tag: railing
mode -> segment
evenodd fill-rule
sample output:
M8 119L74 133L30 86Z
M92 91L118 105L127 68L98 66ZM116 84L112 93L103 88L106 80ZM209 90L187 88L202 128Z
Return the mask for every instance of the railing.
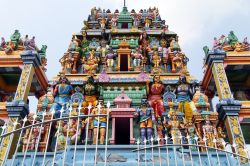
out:
M219 166L250 165L249 157L239 155L239 152L231 152L226 149L236 149L234 145L223 143L223 148L218 148L216 142L219 140L214 139L215 147L208 147L205 140L205 145L201 145L198 141L202 141L197 138L191 143L189 135L186 137L180 136L180 144L172 144L173 138L165 137L163 140L157 139L144 140L143 142L137 141L135 145L109 145L108 141L109 131L109 112L106 114L100 114L100 106L97 114L90 114L90 107L88 107L88 115L81 114L80 111L69 110L68 116L64 118L64 110L60 110L60 118L53 119L54 112L50 113L43 113L39 122L36 115L29 119L27 117L18 122L10 122L2 127L2 131L0 138L0 149L1 165L6 165L10 166L17 165L91 165L149 165L189 165L193 166L197 165L208 166L220 165ZM91 124L91 118L96 118L99 125L103 117L107 117L106 125L102 124L95 128L96 136L96 143L90 140L89 132L93 130ZM103 139L103 133L101 133L106 126L105 137L105 141L103 145L99 145L99 134ZM73 111L76 114L72 115Z

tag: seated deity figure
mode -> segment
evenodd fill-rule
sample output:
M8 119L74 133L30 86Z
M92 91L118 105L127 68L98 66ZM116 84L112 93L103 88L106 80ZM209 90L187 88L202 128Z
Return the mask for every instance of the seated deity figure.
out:
M139 68L143 65L141 65L141 60L144 58L140 52L140 49L138 48L137 47L134 53L132 53L132 58L134 58L133 63L133 64L135 68Z
M77 51L77 50L79 46L79 42L78 44L77 39L73 38L70 43L68 50L69 51Z
M69 124L64 125L63 128L65 134L65 136L67 132L68 132L70 144L75 144L76 139L79 140L80 136L80 131L79 129L77 133L77 125L79 125L77 119L70 119L70 120Z
M108 52L105 59L106 59L106 64L109 70L110 69L111 69L111 71L114 66L114 60L116 56L111 47L110 49L109 47Z
M104 144L105 137L107 125L107 120L108 120L106 116L95 116L93 119L94 131L93 140L93 144L98 144L97 136L98 134L100 135L99 140L100 140L100 144ZM98 104L97 108L93 109L92 113L91 113L92 115L103 114L109 114L109 110L104 107L104 100L101 98L99 98L98 103L99 101L99 106ZM97 133L98 131L98 127L99 129L99 133Z
M140 39L140 41L141 45L140 45L143 55L144 58L147 58L147 55L150 51L151 53L151 50L149 46L148 37L146 31L145 31L141 34Z
M17 47L20 41L21 34L20 34L19 30L15 30L13 34L12 34L10 38L11 39L11 43L12 41L16 47Z
M223 47L226 43L227 45L227 40L225 36L225 35L222 34L218 40L220 46L222 46Z
M153 55L152 56L152 61L154 65L155 68L158 68L160 65L161 61L161 57L159 56L157 51L154 51Z
M169 127L169 131L171 135L173 142L173 144L181 144L181 137L180 139L181 135L182 137L180 129L183 128L184 128L184 126L178 119L176 112L173 112L170 116L170 120L168 122L166 126L167 126L168 129ZM167 121L163 122L166 123L166 122Z
M213 50L221 49L222 48L219 41L216 37L214 37L213 48Z
M179 79L179 85L176 87L175 91L176 97L177 95L178 109L179 111L184 113L186 119L192 118L192 110L190 105L191 99L193 96L194 92L193 88L189 85L186 79L186 77L185 75L181 75Z
M67 78L66 78L64 74L62 74L59 79L59 83L55 86L53 93L54 98L54 102L50 110L52 111L53 109L55 112L55 117L58 118L60 117L60 112L59 112L62 108L66 109L66 105L67 105L70 99L70 95L72 95L74 90L73 91L73 87L70 84L70 83Z
M137 115L140 126L140 130L141 144L142 142L142 145L146 138L149 142L153 136L153 126L155 122L155 117L153 108L149 106L148 100L143 98L142 100L141 98L141 105L139 109L138 107L135 113L135 115L136 117Z
M227 39L228 39L228 44L232 46L233 46L238 42L238 38L237 37L234 33L235 32L231 31L230 32Z
M206 138L206 145L210 147L215 147L215 143L213 141L216 137L217 135L216 128L212 125L208 116L206 116L205 119L205 123L202 127L203 131L203 137Z
M95 74L96 72L96 68L97 70L99 59L95 56L95 52L93 49L90 53L90 54L86 61L85 60L83 61L84 65L83 63L84 72L88 74Z
M244 47L245 52L246 51L249 51L250 47L250 42L249 44L248 39L249 38L245 37L242 43Z
M145 28L148 29L150 27L151 21L147 16L145 19Z

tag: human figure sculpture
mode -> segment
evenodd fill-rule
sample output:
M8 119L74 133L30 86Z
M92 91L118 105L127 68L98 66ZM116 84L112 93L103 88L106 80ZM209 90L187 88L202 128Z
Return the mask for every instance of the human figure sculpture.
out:
M181 51L180 46L178 43L178 41L174 38L173 38L170 44L170 51L176 53Z
M222 46L222 47L227 43L225 35L222 34L218 40L220 46Z
M69 46L68 51L76 51L78 46L78 42L74 39L72 39Z
M105 29L106 24L106 20L103 16L100 21L100 25L101 29Z
M151 22L149 18L147 16L145 19L145 28L147 28L147 30L150 26Z
M142 144L145 140L146 138L150 143L150 141L153 136L153 126L155 122L154 110L153 109L148 103L148 100L146 99L141 99L141 105L139 109L138 107L135 113L135 116L138 116L138 120L140 124L140 132L141 142Z
M173 112L170 116L170 120L167 124L167 128L168 128L172 138L173 142L173 144L181 144L181 135L182 137L180 129L183 128L184 128L184 126L178 119L176 112Z
M15 30L13 34L12 34L10 38L11 42L13 42L17 49L18 43L19 45L21 35L19 31L20 30Z
M221 49L221 46L219 40L215 37L214 36L213 49L213 50L220 49Z
M158 68L160 66L161 58L158 54L157 50L156 52L155 50L152 57L152 61L153 63L155 68Z
M161 39L160 42L160 47L158 47L158 52L162 52L163 56L163 59L166 59L167 61L168 57L168 53L169 51L167 47L166 49L166 40L165 39Z
M57 150L64 150L65 148L66 142L65 135L67 135L66 133L64 136L65 131L64 129L64 125L63 121L59 121L61 122L58 122L56 127L57 129L57 131L55 135L58 139L57 140Z
M68 132L69 136L69 139L71 144L75 144L76 139L79 140L80 136L80 130L77 131L77 125L79 125L77 119L73 119L75 118L71 119L70 120L69 124L64 125L64 130L63 128L64 132Z
M35 150L36 146L38 146L41 140L41 135L44 134L44 130L45 131L43 126L37 125L39 126L35 126L32 128L31 139L31 143L30 148L31 150ZM36 122L38 122L37 119ZM41 134L40 132L41 129ZM29 146L28 144L27 146Z
M244 51L249 51L250 47L250 42L249 44L248 39L249 38L245 37L242 43L244 48Z
M114 15L111 20L111 27L116 27L117 25L117 21L118 19L116 15Z
M62 74L59 79L59 83L55 86L53 93L54 98L54 102L50 110L54 110L55 112L55 117L58 118L60 117L60 112L59 112L62 108L62 106L65 110L67 105L70 99L70 95L73 94L73 88L70 84L70 83L67 78L66 78L64 74Z
M108 120L106 116L95 116L93 122L94 127L93 144L98 144L97 135L98 134L100 133L100 144L104 144L105 137L107 125L107 120ZM97 107L98 108L93 109L92 113L91 113L92 115L103 114L109 114L110 110L109 110L105 108L104 107L104 102L102 98L101 98L98 100L99 104ZM99 133L97 133L98 131L98 127L99 129Z
M190 120L189 118L184 126L185 128L186 135L190 137L189 138L188 143L191 144L196 144L195 139L195 137L199 136L197 137L202 138L198 131L197 130L193 122L192 121L191 117ZM191 148L192 149L196 149L193 145Z
M186 119L192 118L192 110L190 105L191 99L194 93L194 89L188 83L185 75L181 75L179 79L179 84L176 88L175 91L176 97L177 95L178 109L179 111L184 113Z
M143 57L147 58L147 53L151 51L151 48L150 50L147 34L145 30L141 35L140 37L140 41L141 45L140 44L141 49L143 52Z
M107 67L109 68L107 69L112 69L113 66L114 68L114 60L116 56L111 47L110 49L109 47L108 52L105 58Z
M210 147L215 147L214 141L212 141L216 138L217 134L216 129L213 125L212 126L210 120L208 116L207 115L205 119L205 123L202 127L203 131L203 137L206 138L206 145Z
M233 46L238 42L238 38L237 37L234 33L235 32L231 31L230 32L227 39L228 39L228 44L232 46Z
M162 94L164 93L164 86L161 82L159 74L154 76L154 81L153 83L148 90L149 94L148 100L150 105L154 110L156 121L157 122L156 127L157 133L159 138L163 138L162 131L162 113L165 111L162 98Z
M4 51L6 49L7 45L7 44L4 37L1 37L0 50L0 51Z
M95 56L95 52L93 49L90 53L89 57L88 57L86 62L85 60L81 61L85 64L83 64L84 72L88 74L92 74L96 73L96 68L97 70L99 59Z
M132 53L133 63L134 67L136 68L140 67L139 68L141 67L141 62L143 58L144 58L140 52L139 48L136 48L134 53Z
M133 18L133 25L136 29L139 25L139 20L137 14L135 14Z

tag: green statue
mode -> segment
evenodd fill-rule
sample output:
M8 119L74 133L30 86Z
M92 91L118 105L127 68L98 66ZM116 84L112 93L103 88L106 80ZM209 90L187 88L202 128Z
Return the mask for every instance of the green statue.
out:
M231 31L230 32L228 36L228 44L232 46L233 46L238 42L238 38L237 37L234 33L235 32Z
M19 31L20 30L15 30L13 34L12 34L10 38L11 39L11 43L12 42L17 46L20 40L21 35Z
M209 50L208 46L204 46L203 49L203 50L205 54L205 58L207 58L209 51Z

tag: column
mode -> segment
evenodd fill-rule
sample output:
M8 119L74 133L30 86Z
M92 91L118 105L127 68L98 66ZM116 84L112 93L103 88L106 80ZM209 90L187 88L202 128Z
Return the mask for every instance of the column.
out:
M36 67L40 67L41 65L40 59L36 51L25 51L20 55L23 61L24 66L20 77L16 92L15 97L13 101L8 103L7 104L6 106L9 118L8 125L6 131L6 133L12 132L12 131L17 129L20 127L20 123L16 125L16 122L18 122L23 118L29 114L29 110L27 102L28 96ZM14 133L16 134L11 134L3 138L2 143L3 141L2 147L0 150L0 166L6 158L11 158L17 145L16 144L19 136L18 134L20 133Z
M245 147L245 143L243 135L238 119L238 114L240 110L241 104L237 101L233 99L227 77L225 72L224 65L224 58L227 54L224 52L215 52L211 53L211 51L208 55L206 62L208 66L208 67L212 68L212 71L213 77L215 81L217 91L219 96L220 102L217 106L217 110L219 114L219 119L223 121L224 121L228 135L231 144L236 144L236 147L232 149L236 153L243 156L247 157L247 155L245 151L244 152ZM242 164L243 163L247 162L244 158L240 158Z

